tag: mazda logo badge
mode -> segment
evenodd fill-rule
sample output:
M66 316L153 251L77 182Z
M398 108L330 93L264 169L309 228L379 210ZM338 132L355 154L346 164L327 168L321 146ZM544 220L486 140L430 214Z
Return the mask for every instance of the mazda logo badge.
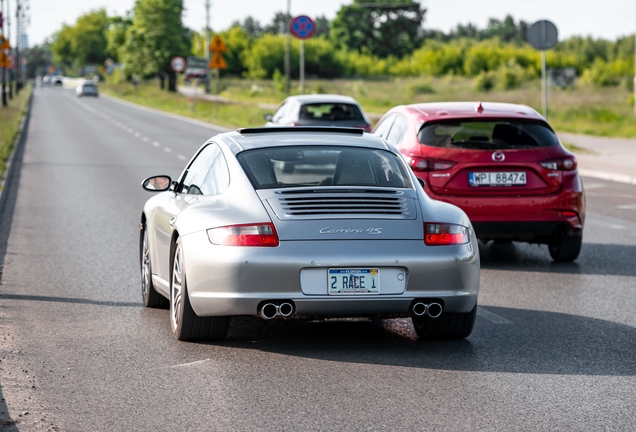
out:
M505 159L505 154L502 152L494 152L492 155L492 157L493 161L498 162L503 162Z

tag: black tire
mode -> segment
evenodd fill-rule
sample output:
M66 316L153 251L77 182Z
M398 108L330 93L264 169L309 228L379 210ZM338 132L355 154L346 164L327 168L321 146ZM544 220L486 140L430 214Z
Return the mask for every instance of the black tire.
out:
M141 290L144 306L152 308L166 308L169 304L167 299L156 291L153 284L151 275L152 273L149 252L149 246L147 229L145 223L140 234L140 256L141 278Z
M412 316L413 325L420 339L430 340L449 339L462 339L468 337L472 332L476 317L477 305L468 313L454 313L444 312L437 318L432 318L428 316Z
M548 245L550 254L554 261L561 262L572 262L579 256L582 245L582 236L567 236L556 238Z
M231 317L227 316L213 317L199 317L194 311L190 303L187 288L185 268L183 265L183 251L180 239L178 239L175 245L170 290L170 320L173 333L176 338L181 341L220 341L225 339L228 333Z

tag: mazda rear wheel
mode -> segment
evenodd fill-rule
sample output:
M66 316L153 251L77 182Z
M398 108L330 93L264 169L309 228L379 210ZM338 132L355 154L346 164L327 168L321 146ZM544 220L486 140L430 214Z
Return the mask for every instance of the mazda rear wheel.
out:
M548 245L550 254L554 261L561 262L572 262L579 256L582 245L582 236L573 236L567 235L565 236L556 238Z

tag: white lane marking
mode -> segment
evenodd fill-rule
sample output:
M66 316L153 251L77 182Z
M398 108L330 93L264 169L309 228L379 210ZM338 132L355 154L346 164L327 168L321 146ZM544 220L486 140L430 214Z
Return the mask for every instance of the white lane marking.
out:
M584 184L584 189L587 190L593 189L606 187L608 185L598 183L595 183L591 184Z
M599 221L596 222L607 227L619 230L624 230L627 228L625 226L610 223Z
M161 144L155 141L151 144L154 146L157 147L161 146L159 145Z
M125 105L144 111L152 113L179 120L200 126L212 129L217 133L220 133L235 130L220 126L189 118L174 114L168 113L155 109L149 108L126 101L117 98L112 96L107 95L103 95L104 98L111 101Z
M186 367L190 366L194 366L207 363L211 361L211 360L212 359L208 358L206 359L192 362L174 365L161 367L157 368L153 368L153 370L168 369Z
M583 176L593 177L617 182L632 184L636 184L636 176L624 174L601 171L582 169L579 168L579 173Z
M149 140L149 138L147 137L143 137L143 141L146 142L150 141Z
M182 155L178 155L177 158L183 161L186 161L187 160L186 156Z
M477 312L477 316L478 316L492 322L496 324L512 324L514 323L506 319L487 310L480 306L478 306Z
M133 135L135 135L135 137L140 137L141 135L141 133L137 132Z
M169 148L164 148L164 150L166 153L170 153L173 151Z
M621 209L627 209L631 210L632 209L636 209L636 204L631 204L629 205L617 205L616 208Z

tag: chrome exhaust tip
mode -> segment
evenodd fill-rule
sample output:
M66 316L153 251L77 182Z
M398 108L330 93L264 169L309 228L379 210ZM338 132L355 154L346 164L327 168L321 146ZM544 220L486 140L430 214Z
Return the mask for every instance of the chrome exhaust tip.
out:
M430 303L428 306L427 312L429 317L434 318L438 318L442 313L443 308L442 307L439 303Z
M424 303L420 302L418 302L413 305L412 309L412 313L417 316L420 316L425 315L428 309L428 305Z
M286 302L283 303L282 302L278 308L278 312L280 316L284 317L288 317L293 314L293 304Z
M265 320L270 320L274 318L278 315L279 311L279 306L275 304L271 303L267 303L262 306L262 307L260 311L260 316Z

